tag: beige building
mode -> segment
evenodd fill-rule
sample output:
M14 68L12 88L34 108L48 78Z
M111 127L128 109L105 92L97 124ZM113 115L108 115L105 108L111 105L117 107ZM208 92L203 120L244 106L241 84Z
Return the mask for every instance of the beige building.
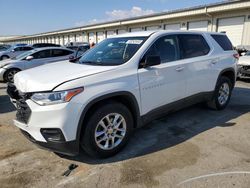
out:
M66 29L31 35L23 37L19 37L2 40L5 43L26 43L30 44L43 42L48 43L54 43L64 45L69 42L81 41L82 42L93 42L97 43L106 38L119 34L127 32L132 32L146 30L156 30L160 29L171 30L195 30L204 31L225 32L231 40L234 46L243 45L250 45L250 1L230 1L219 3L172 11L154 14L152 15L126 19L84 26Z

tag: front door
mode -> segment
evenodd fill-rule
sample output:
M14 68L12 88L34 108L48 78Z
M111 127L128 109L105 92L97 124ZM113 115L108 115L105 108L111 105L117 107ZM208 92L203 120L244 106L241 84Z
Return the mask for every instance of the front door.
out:
M140 86L142 113L144 115L149 112L155 109L179 100L185 97L186 93L186 69L185 65L182 65L180 58L180 54L178 42L178 37L174 35L168 35L157 39L154 43L148 50L142 59L143 62L148 56L160 56L161 60L161 64L155 66L144 68L139 68L138 73Z

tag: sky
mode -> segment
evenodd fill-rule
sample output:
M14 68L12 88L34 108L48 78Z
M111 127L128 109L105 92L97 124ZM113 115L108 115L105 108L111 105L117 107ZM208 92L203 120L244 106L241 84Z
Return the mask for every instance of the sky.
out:
M144 15L166 11L206 4L218 2L222 0L85 0L87 1L81 0L0 0L0 35L8 36L11 35L27 35L50 31L67 28L85 25L88 24L108 21L136 16Z

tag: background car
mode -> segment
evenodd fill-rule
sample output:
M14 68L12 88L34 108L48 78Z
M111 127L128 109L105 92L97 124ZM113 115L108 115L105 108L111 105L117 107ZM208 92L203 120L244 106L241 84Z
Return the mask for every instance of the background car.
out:
M27 46L29 44L23 43L18 43L13 46Z
M4 51L8 50L11 46L12 45L0 45L0 51Z
M61 45L49 43L38 43L34 44L30 47L36 48L49 47L61 47Z
M81 42L70 42L72 43L68 43L66 46L66 48L71 49L76 51L76 54L74 58L75 58L79 57L83 54L88 50L90 49L90 45L89 43Z
M13 46L11 47L5 51L0 52L0 61L3 60L16 57L17 56L27 51L29 51L33 49L32 47L26 46Z
M69 55L70 56L74 55L75 51L66 48L56 47L49 47L45 48L41 48L32 50L27 52L20 55L15 58L5 60L1 62L0 63L0 81L9 82L13 82L14 75L19 71L39 66L46 64L55 62L69 59Z
M250 51L247 51L243 57L242 55L239 59L239 61L237 65L238 65L238 77L241 78L246 78L244 77L250 78Z

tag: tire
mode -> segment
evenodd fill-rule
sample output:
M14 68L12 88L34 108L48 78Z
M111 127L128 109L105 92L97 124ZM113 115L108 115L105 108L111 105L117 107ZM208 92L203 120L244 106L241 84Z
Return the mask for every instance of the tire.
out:
M18 71L19 73L20 69L12 68L8 70L4 73L4 81L7 82L13 83L14 81L14 76Z
M3 60L11 58L10 57L6 55L3 55L3 57L2 55L0 59Z
M133 118L128 108L124 105L120 103L114 102L109 102L99 107L92 113L91 117L87 121L85 130L80 142L81 146L85 151L87 153L93 157L98 158L106 158L114 155L120 151L127 143L131 135L133 127ZM115 128L116 124L115 125L114 121L119 123L118 129ZM112 123L109 125L107 119ZM112 145L112 139L114 144ZM118 119L115 121L116 117ZM111 127L114 126L114 128ZM98 143L99 140L99 145Z
M208 107L215 110L221 110L225 109L229 102L231 97L233 86L233 85L230 79L227 77L221 76L223 77L220 77L216 85L216 87L213 95L213 99L207 103Z

